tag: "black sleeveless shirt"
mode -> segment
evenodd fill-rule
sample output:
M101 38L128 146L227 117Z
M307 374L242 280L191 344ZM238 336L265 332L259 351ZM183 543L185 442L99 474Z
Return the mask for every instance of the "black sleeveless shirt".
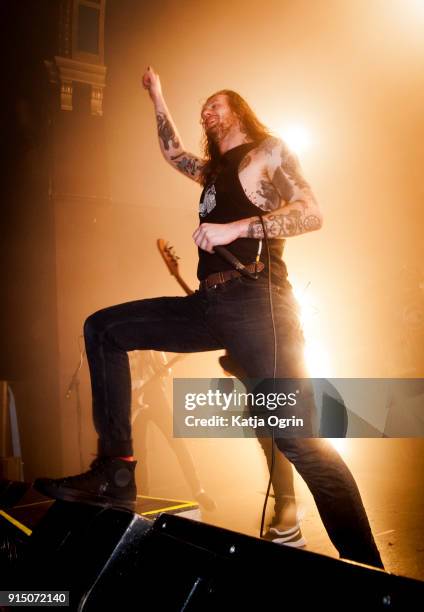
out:
M258 142L252 142L239 145L224 153L221 158L220 170L214 181L205 186L201 195L199 207L199 223L228 223L245 218L262 216L267 212L254 205L247 197L240 182L238 173L239 165L244 156L252 149L258 146ZM203 280L211 273L228 270L230 266L228 262L215 253L211 254L204 250L199 248L199 260L197 274L199 280ZM225 246L233 254L244 264L253 263L256 259L259 243L259 239L249 238L240 238ZM272 281L281 284L287 277L287 270L282 258L284 239L268 239L271 261ZM263 241L260 259L266 267L260 275L267 276L267 255L265 241Z

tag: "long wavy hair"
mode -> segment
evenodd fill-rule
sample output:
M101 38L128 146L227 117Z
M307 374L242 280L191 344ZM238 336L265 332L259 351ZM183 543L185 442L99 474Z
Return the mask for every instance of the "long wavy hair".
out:
M226 96L231 110L236 114L240 121L241 128L253 142L260 142L271 135L267 127L262 124L248 104L239 94L231 90L224 89L216 92L207 98L206 103L214 97L221 94ZM205 131L202 141L203 155L206 163L203 167L201 174L201 181L204 186L214 180L219 172L221 163L221 154L217 144Z

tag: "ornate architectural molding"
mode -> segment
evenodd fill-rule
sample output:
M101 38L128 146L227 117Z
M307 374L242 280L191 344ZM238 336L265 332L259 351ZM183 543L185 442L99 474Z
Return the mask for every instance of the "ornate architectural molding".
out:
M59 53L61 56L70 57L72 52L72 0L60 0L59 23Z
M51 83L60 83L60 110L73 111L73 83L77 82L91 85L91 114L99 116L103 114L102 106L103 90L106 84L106 66L104 66L104 32L105 0L61 0L59 23L59 44L60 54L54 57L54 61L45 61Z

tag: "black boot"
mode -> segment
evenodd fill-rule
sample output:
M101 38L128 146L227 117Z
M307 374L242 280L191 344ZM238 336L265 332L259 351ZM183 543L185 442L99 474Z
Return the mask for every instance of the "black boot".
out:
M95 505L106 506L122 507L134 510L136 499L135 469L137 461L127 461L114 457L99 457L92 462L88 471L78 475L59 479L40 478L35 480L33 486L39 492L49 497L69 501L83 502Z

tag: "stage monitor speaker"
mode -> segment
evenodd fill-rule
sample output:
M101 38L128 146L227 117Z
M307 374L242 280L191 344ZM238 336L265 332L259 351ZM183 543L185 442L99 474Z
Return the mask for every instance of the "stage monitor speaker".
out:
M281 545L170 514L162 514L153 522L129 511L56 501L34 530L26 556L11 585L2 588L70 591L70 609L87 612L102 610L152 610L200 612L242 609L267 610L298 608L308 610L322 608L326 610L413 610L424 594L424 583L360 565Z

